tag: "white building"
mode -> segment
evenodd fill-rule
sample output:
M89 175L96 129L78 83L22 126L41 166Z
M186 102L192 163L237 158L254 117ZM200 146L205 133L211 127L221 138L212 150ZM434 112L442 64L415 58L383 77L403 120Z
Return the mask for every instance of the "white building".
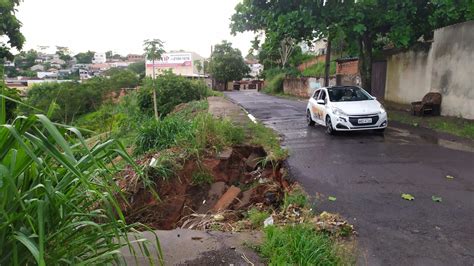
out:
M104 53L97 53L97 51L94 55L94 57L92 61L93 64L102 64L106 63L106 54Z

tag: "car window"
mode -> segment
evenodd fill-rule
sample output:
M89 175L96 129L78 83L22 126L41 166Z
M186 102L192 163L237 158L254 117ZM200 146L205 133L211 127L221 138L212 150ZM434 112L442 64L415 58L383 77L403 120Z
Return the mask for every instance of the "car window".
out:
M373 99L368 93L361 89L357 87L347 86L349 87L337 87L329 88L328 90L330 101L333 102L356 101L360 101L371 100Z
M321 90L321 92L318 98L319 100L323 100L326 101L326 92L323 90Z
M321 90L317 90L317 92L316 90L313 96L313 97L316 101L318 98L318 96Z

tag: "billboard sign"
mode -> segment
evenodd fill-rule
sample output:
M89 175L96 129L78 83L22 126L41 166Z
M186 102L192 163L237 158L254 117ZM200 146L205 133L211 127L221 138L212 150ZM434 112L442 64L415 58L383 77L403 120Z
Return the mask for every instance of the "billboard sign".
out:
M190 53L165 53L160 60L155 61L155 67L167 67L186 66L192 66L192 54ZM147 64L148 68L153 66L152 60L147 60Z

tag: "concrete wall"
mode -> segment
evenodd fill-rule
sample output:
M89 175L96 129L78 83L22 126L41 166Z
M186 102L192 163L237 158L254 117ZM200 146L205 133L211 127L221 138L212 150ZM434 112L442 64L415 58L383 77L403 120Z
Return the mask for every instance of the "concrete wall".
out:
M458 116L474 120L474 21L470 21L435 30L434 40L430 48L426 50L410 51L393 55L387 59L387 73L385 99L393 102L405 104L419 100L428 92L439 92L443 95L442 104L442 115L451 116Z
M324 78L306 78L286 78L283 83L283 89L285 94L301 97L305 98L310 96L315 90L324 86ZM330 77L330 86L336 85L336 81L335 77Z
M387 61L387 72L385 96L385 100L403 104L408 104L415 101L421 100L425 94L429 92L431 87L431 77L432 61L429 51L409 51L409 52L397 54L392 56Z
M431 75L431 87L433 91L441 92L443 96L442 111L442 115L456 116L460 116L474 120L474 21L463 23L443 28L436 31L434 37L435 41L432 46L433 67Z

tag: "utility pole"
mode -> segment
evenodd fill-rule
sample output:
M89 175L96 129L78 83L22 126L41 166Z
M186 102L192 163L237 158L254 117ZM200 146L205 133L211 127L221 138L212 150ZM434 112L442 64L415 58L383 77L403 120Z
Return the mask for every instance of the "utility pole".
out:
M325 73L324 86L327 87L329 86L330 65L331 55L331 39L328 35L327 44L325 62Z

